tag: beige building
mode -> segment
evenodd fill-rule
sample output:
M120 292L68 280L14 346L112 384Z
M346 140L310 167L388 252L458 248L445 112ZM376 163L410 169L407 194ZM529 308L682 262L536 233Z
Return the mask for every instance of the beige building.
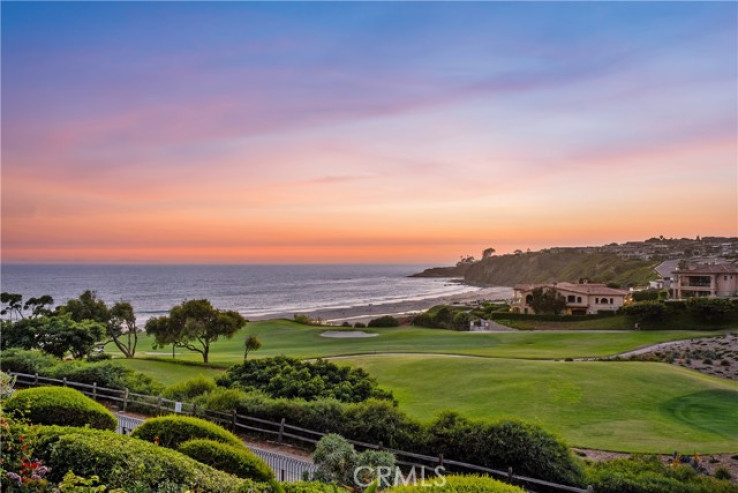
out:
M678 269L673 272L671 286L674 298L681 299L696 297L719 297L723 298L738 297L738 265L732 264L707 264L687 269Z
M601 311L615 311L622 307L630 293L629 291L611 288L603 284L587 283L575 283L562 282L550 284L523 284L514 286L514 292L511 307L513 313L534 314L534 310L529 305L532 299L532 291L538 288L553 289L566 299L565 314L573 315L596 314Z

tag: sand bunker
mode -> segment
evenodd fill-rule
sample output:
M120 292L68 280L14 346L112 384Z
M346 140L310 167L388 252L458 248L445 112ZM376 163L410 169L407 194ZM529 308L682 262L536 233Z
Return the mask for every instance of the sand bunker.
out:
M374 337L379 335L376 333L369 333L362 331L326 331L319 334L323 337L336 338L361 338Z

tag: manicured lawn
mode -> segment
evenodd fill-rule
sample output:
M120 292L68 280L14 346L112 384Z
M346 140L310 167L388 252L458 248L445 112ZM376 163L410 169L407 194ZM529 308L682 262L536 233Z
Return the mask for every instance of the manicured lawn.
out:
M539 332L521 331L497 333L475 333L408 327L364 330L379 333L377 337L354 339L326 338L320 335L326 328L304 326L293 322L277 320L251 323L231 340L222 340L213 344L210 364L224 367L242 361L242 345L246 334L256 334L263 344L263 348L249 357L258 358L282 354L300 358L310 358L343 355L370 354L382 352L443 353L507 358L546 359L606 356L661 342L716 334L712 332L684 331L635 332L631 331L590 333L573 331ZM139 344L138 355L147 358L171 359L171 349L151 350L152 340L144 336ZM178 349L177 359L198 362L202 361L200 354ZM114 348L110 345L107 350L113 352Z
M188 365L173 363L169 361L162 361L138 359L121 359L114 360L122 365L128 367L146 374L165 385L169 385L176 382L192 378L201 375L208 377L214 378L220 374L224 370L210 368L198 365Z
M530 421L560 435L572 446L622 451L669 453L676 450L686 454L699 453L738 452L738 383L714 378L667 364L631 362L568 362L416 356L368 356L339 360L366 369L384 386L394 392L402 409L421 419L429 419L443 409L455 410L466 416L485 419L518 418Z

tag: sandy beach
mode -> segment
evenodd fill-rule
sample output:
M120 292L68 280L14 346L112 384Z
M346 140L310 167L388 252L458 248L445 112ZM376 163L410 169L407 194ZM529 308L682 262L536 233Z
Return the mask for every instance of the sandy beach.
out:
M433 306L441 304L470 304L485 301L508 300L512 295L512 288L506 287L489 287L458 294L418 300L407 300L389 303L328 309L319 309L312 311L304 311L299 313L315 318L319 318L328 323L337 324L347 321L352 323L359 322L365 323L374 318L385 315L392 315L396 316L414 314L424 311ZM247 317L251 320L263 320L281 318L293 319L294 313L276 313L261 316Z

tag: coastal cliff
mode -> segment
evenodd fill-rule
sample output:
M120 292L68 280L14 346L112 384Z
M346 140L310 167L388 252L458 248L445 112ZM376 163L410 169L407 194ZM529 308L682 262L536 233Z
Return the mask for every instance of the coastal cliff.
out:
M649 260L625 259L613 254L568 252L553 253L545 251L537 252L491 256L475 262L463 263L453 267L427 269L413 277L461 277L466 284L485 286L510 286L522 283L545 283L565 281L575 282L584 277L594 282L614 283L624 287L635 285L644 285L658 276L653 269L659 262Z

